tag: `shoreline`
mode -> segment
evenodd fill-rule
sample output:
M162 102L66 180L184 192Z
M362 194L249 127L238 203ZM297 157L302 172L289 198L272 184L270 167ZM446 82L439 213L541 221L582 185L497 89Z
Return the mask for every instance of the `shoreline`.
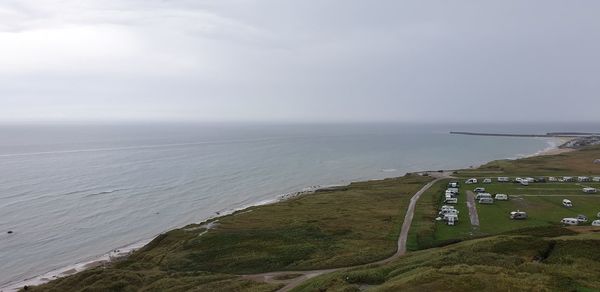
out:
M63 267L51 270L43 274L26 279L6 284L0 288L0 292L16 291L26 286L35 286L44 284L48 282L93 268L105 265L127 256L139 249L142 248L161 234L170 230L181 228L191 224L208 224L217 220L221 217L226 216L240 212L248 212L250 208L273 204L298 197L303 195L312 194L318 191L336 187L346 186L352 183L364 181L371 181L402 177L410 172L406 172L401 175L372 179L363 179L351 181L346 184L332 184L321 186L321 185L306 187L299 191L281 194L272 199L263 200L258 202L249 204L241 207L228 209L215 212L215 215L210 216L197 223L192 222L181 226L175 226L148 239L143 239L127 245L113 249L109 252L100 255L89 257L88 259ZM575 138L557 137L543 137L548 141L553 140L559 143L548 143L549 146L533 154L525 155L510 159L515 159L545 155L553 155L576 150L569 148L559 148L559 146ZM434 171L435 170L423 171L412 172L415 173L422 173ZM454 171L452 170L442 170L445 171Z

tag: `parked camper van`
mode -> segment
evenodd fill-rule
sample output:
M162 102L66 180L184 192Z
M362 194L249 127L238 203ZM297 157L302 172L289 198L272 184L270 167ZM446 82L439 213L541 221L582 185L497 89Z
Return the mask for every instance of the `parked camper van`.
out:
M575 218L563 218L561 221L562 224L567 225L578 225L579 221Z
M579 215L578 215L576 219L577 219L579 223L584 223L588 221L588 220L587 216L581 214Z
M590 224L593 226L600 226L600 220L595 220Z
M489 193L478 193L475 197L476 200L478 200L482 198L492 198L492 195Z
M513 211L511 212L510 213L510 219L519 220L527 219L527 213L522 211Z
M486 178L481 182L484 184L489 184L493 181L489 178Z
M447 194L448 192L455 193L459 193L459 189L458 188L454 188L450 187L452 188L447 188L446 190Z
M565 176L564 178L563 176L563 181L566 182L575 182L575 178L567 176Z
M479 203L482 204L493 204L494 202L495 201L491 198L484 197L484 198L479 199Z
M448 187L451 188L459 188L459 183L457 182L449 182Z
M556 177L548 177L548 181L551 182L557 182L558 181Z
M524 186L528 186L529 185L529 181L527 180L522 180L521 179L520 184Z
M475 194L476 193L480 193L485 192L485 188L481 187L478 187L474 189Z
M600 177L593 177L592 180L594 182L600 182Z
M570 208L568 207L573 207L573 205L571 201L567 199L563 199L562 204L565 207Z
M508 200L508 195L504 194L496 194L494 198L496 200L500 200L504 201Z
M583 190L584 193L597 193L597 189L595 188L588 187L584 187Z
M458 216L456 215L449 215L444 217L444 221L446 221L448 226L454 226L458 221Z
M441 211L440 210L439 215L441 215L442 216L450 214L457 214L455 215L459 214L459 211L455 209L446 209Z
M466 180L465 183L466 184L476 184L478 182L476 178L470 178Z
M497 180L499 182L508 182L510 181L509 177L498 177Z
M577 178L578 182L589 182L590 180L590 178L586 176L580 176Z
M445 203L450 204L456 204L458 203L458 199L456 198L450 197L449 199L448 196L445 200Z

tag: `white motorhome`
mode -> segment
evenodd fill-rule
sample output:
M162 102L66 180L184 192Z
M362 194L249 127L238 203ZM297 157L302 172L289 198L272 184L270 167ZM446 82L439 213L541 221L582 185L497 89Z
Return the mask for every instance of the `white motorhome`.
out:
M486 178L481 182L484 184L488 184L492 183L492 180L490 178Z
M575 180L575 178L569 176L565 176L564 178L563 176L563 181L566 182L574 182Z
M586 176L580 176L577 178L578 182L589 182L590 180L590 178Z
M459 193L459 189L457 188L448 188L447 187L446 192Z
M448 196L445 200L445 203L450 204L456 204L458 203L458 199L456 198L450 197L449 199Z
M444 221L446 221L447 225L454 226L458 221L458 217L459 216L450 214L445 216L444 217Z
M459 188L459 183L457 182L450 182L448 185L449 188Z
M495 201L491 198L482 198L477 201L481 204L493 204L494 202Z
M510 181L509 177L498 177L497 180L499 182L508 182Z
M594 182L600 182L600 177L593 177L592 180Z
M521 180L520 183L520 184L524 186L528 186L529 185L529 181L525 180Z
M508 195L504 194L496 194L494 198L496 200L500 200L504 201L508 200Z
M489 193L478 193L475 197L476 200L478 200L482 198L492 198L492 195Z
M558 181L556 177L548 177L548 181L551 182L557 182Z
M563 199L562 201L562 205L565 207L573 207L573 205L571 201L567 199Z
M458 215L459 213L459 211L455 209L445 209L447 210L443 210L439 212L439 215L444 216L444 215L453 214Z
M600 226L600 220L594 220L591 224L592 226L596 226L596 227Z
M531 183L535 182L535 179L531 177L527 177L523 179L529 183Z
M579 215L578 215L576 219L577 219L579 223L584 223L588 221L588 220L587 216L581 214Z
M567 225L578 225L579 223L579 221L575 218L563 218L561 221L562 224Z
M522 211L516 210L518 211L514 211L510 212L510 219L519 220L527 219L527 213Z
M466 184L475 184L479 181L475 178L470 178L466 180L465 183Z
M477 193L485 192L485 188L481 187L478 187L474 189L474 192Z
M597 193L597 189L595 188L587 187L585 187L582 189L584 193Z

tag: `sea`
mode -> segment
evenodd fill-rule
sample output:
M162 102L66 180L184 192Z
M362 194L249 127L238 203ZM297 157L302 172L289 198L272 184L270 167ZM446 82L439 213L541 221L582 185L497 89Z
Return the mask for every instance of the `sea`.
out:
M473 167L491 160L524 157L558 145L556 139L470 136L450 135L449 130L533 133L597 129L597 125L558 125L536 124L527 125L417 124L308 124L226 123L184 124L170 123L125 123L120 124L13 124L0 126L0 286L5 288L48 272L92 260L120 248L144 244L162 232L249 206L273 202L285 194L326 186L347 184L354 181L403 176L406 172Z

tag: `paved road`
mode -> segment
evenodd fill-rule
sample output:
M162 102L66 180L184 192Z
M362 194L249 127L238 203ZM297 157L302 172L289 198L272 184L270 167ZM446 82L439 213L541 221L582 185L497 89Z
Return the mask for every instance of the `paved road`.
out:
M471 191L467 191L467 206L469 210L469 218L470 216L471 225L479 227L480 225L476 206L475 199L475 194Z
M391 261L405 254L406 252L406 244L410 228L414 215L416 204L422 194L441 179L450 178L450 173L431 172L430 175L436 178L424 186L416 193L411 198L401 229L397 243L397 252L390 257L379 261L361 265L329 269L305 271L282 271L262 273L261 274L243 275L244 278L253 280L286 285L279 290L279 292L289 291L296 287L305 281L311 278L325 274L345 269L377 264L383 264ZM278 280L275 278L289 274L298 274L302 275L293 279L285 280Z

